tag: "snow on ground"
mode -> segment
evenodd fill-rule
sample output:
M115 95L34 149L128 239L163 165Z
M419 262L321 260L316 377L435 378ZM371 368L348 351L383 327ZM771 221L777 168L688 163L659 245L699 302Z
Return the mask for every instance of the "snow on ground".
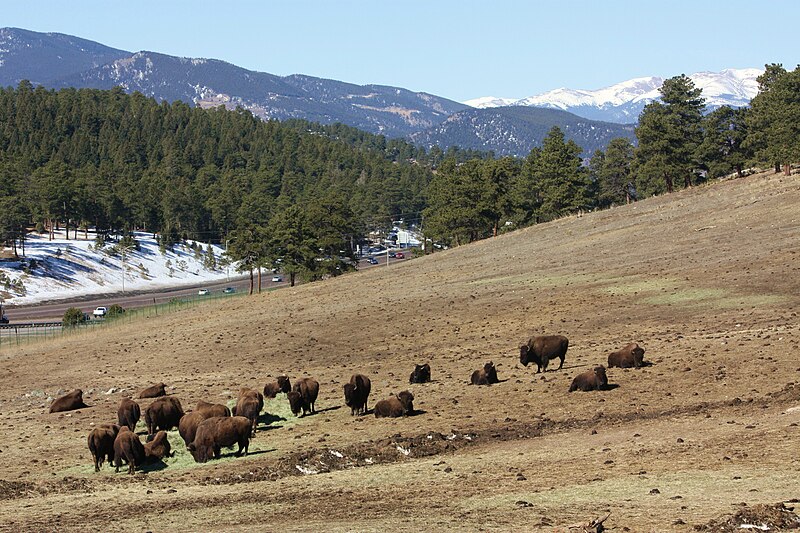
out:
M48 235L30 234L25 244L25 259L0 259L0 302L18 305L96 294L121 292L123 288L122 254L111 252L115 242L110 240L99 250L95 249L95 234L90 231L86 241L81 230L78 234L78 240L67 240L63 232L57 232L54 241L48 240ZM212 245L217 265L216 269L208 269L205 264L207 244L196 243L203 250L199 255L190 247L191 241L178 245L162 254L152 234L134 233L140 249L125 253L124 290L145 290L196 284L226 279L226 268L218 266L224 250L221 246ZM9 256L7 248L3 257ZM32 269L31 260L35 261Z

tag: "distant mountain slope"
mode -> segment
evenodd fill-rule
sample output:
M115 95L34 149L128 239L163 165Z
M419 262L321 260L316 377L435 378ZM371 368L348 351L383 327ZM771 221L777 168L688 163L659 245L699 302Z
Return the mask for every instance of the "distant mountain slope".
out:
M493 151L498 155L513 155L523 157L527 155L533 147L541 146L543 140L553 126L557 126L563 130L566 138L574 141L584 149L583 156L588 158L596 149L604 149L608 142L615 137L626 137L634 141L633 126L588 120L564 111L531 107L500 107L489 109L470 109L454 114L443 123L431 129L411 135L413 141L426 147L435 145L444 146L454 145L480 150Z

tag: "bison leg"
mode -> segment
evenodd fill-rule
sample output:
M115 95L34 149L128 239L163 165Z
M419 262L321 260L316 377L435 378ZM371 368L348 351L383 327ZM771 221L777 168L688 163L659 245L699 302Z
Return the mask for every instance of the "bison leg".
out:
M215 459L219 459L221 455L221 449L219 446L215 446L213 449Z
M558 368L558 370L561 370L563 366L565 359L566 358L562 356L560 359L560 364Z
M95 472L99 472L100 470L100 468L102 457L98 458L97 456L93 456L95 469Z

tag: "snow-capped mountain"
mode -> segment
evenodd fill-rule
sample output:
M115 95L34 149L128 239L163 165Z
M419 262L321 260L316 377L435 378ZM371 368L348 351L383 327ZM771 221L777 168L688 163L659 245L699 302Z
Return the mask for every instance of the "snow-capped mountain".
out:
M510 102L506 100L489 97L473 99L463 103L473 107L528 106L561 109L589 119L625 123L635 122L644 106L660 96L659 89L665 79L658 77L636 78L597 90L579 90L560 88L537 95ZM711 109L725 105L736 107L746 106L759 90L756 79L764 70L752 68L744 69L726 69L718 73L708 72L699 72L690 76L697 87L702 89L707 105Z
M509 98L488 96L470 100L463 102L464 104L474 108L483 109L489 108L511 106L520 100L513 98Z

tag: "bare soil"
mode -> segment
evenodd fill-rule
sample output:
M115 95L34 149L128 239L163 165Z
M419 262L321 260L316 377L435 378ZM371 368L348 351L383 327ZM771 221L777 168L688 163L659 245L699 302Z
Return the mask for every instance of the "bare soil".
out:
M609 531L711 531L777 514L770 531L791 528L791 516L779 524L800 493L800 177L769 173L693 189L587 215L571 217L425 257L299 287L202 306L153 319L0 352L0 530L197 531L318 530L333 531L529 530L576 531L611 512L603 526ZM169 437L177 456L132 477L107 467L95 475L85 439L93 424L113 421L120 398L163 380L188 410L200 399L231 402L241 386L258 387L280 374L316 377L321 385L316 414L298 419L290 414L284 394L268 402L249 456L195 464L174 430ZM417 415L399 419L354 418L343 404L342 386L355 371L368 374L374 386L369 405L407 388L414 393ZM634 340L645 348L646 368L607 370L612 390L569 394L572 377L606 360L608 353ZM518 363L518 346L534 334L564 334L571 340L564 369L541 374ZM48 415L49 399L72 388L83 388L88 409ZM497 366L501 383L484 387L468 385L471 372L491 359ZM431 363L433 383L408 385L414 363Z

